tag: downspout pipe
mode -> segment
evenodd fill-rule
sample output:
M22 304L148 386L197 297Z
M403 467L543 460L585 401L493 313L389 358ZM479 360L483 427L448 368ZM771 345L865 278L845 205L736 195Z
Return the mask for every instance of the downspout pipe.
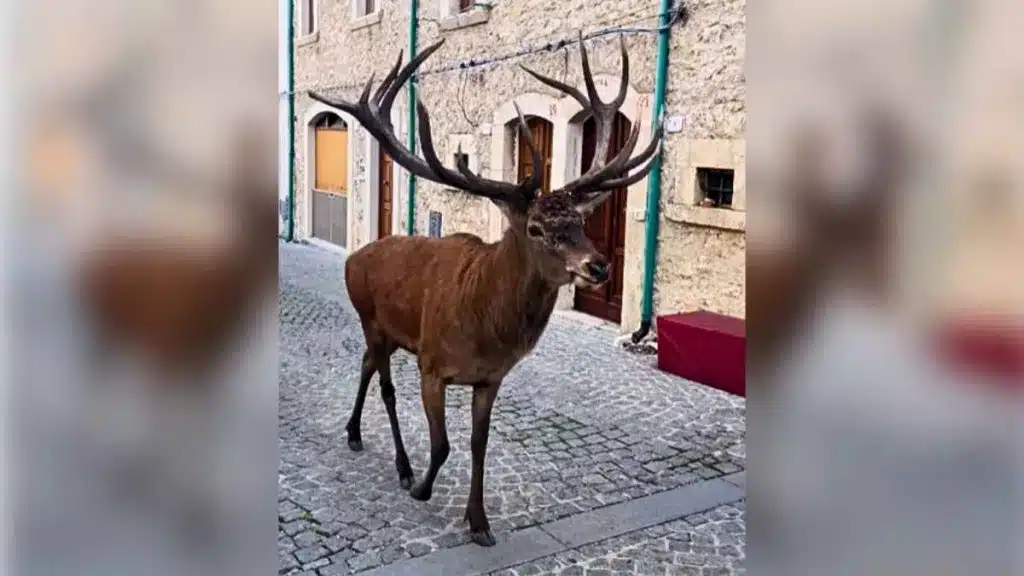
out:
M288 131L288 216L286 240L293 243L295 237L295 141L295 98L294 49L295 25L294 0L287 0L287 65Z
M653 314L653 297L656 260L660 220L660 203L662 187L662 163L664 148L662 144L648 178L649 186L647 198L642 303L640 328L632 334L632 343L639 343L650 331ZM667 84L669 48L671 28L670 24L671 0L661 0L660 29L658 40L658 49L654 106L652 114L652 129L662 125Z
M408 91L408 148L413 155L417 154L416 145L416 88L417 74L409 78ZM407 214L407 235L411 236L415 235L415 213L416 175L409 170L408 177ZM410 61L417 55L418 17L418 0L410 0L409 43L409 57Z

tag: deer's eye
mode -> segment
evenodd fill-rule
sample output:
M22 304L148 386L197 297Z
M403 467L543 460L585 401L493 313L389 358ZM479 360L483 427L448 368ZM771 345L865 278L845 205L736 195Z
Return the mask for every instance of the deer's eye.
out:
M543 230L539 225L535 224L530 224L527 228L527 234L532 238L537 239L543 237Z

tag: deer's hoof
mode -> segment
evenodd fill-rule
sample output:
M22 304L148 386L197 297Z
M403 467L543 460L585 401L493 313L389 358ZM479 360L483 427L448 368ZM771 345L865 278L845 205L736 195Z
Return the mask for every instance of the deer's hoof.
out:
M364 449L361 440L355 439L350 439L348 442L349 449L353 451L358 452L362 451Z
M486 547L490 547L495 545L496 541L493 535L489 529L483 529L485 530L473 531L470 533L472 541L481 546Z
M401 488L405 490L409 490L412 486L413 482L413 476L408 476L406 477L400 477L400 484Z
M429 501L432 495L432 487L426 486L422 481L410 489L410 495L415 499L421 501Z

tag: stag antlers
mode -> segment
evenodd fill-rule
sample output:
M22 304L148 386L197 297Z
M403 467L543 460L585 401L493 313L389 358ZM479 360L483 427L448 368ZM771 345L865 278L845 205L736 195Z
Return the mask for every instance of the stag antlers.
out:
M427 48L399 70L404 55L401 51L395 64L371 98L370 93L374 78L372 74L366 85L357 104L341 101L333 101L311 91L307 94L313 99L338 108L352 115L374 136L395 162L419 177L432 181L456 187L471 193L522 208L527 207L541 184L541 173L536 174L518 184L484 178L472 173L464 162L459 163L457 172L444 166L438 157L433 143L428 109L417 96L417 113L420 124L420 137L424 158L420 159L399 142L390 119L391 108L399 90L411 77L420 65L444 43L443 39ZM536 166L541 164L540 155L520 109L516 106L520 130L525 138Z
M537 171L524 181L517 184L484 178L471 172L461 156L456 171L445 167L438 157L431 135L431 127L428 109L417 97L417 113L420 123L420 139L424 158L417 157L397 139L390 118L391 109L400 87L411 78L421 64L443 45L443 39L425 49L402 68L402 52L384 80L371 96L374 75L370 77L357 103L332 100L312 91L307 92L310 98L345 111L357 119L379 142L397 163L414 174L431 181L459 188L473 194L504 203L524 212L534 200L541 185L541 172ZM525 67L525 71L541 82L572 97L594 118L597 130L597 149L591 165L583 175L554 192L568 194L580 210L589 211L604 201L613 190L629 186L643 179L654 166L653 160L660 146L662 131L659 126L649 145L636 157L631 157L639 138L640 122L635 124L623 148L609 163L606 158L614 119L626 98L629 70L629 60L624 40L620 37L622 61L622 75L618 95L610 102L604 103L598 95L581 33L579 39L583 72L587 95L564 83L541 75ZM515 104L520 132L526 140L536 166L542 165L539 151L519 107ZM641 170L628 174L642 165Z
M595 122L597 146L590 167L582 176L564 185L558 192L570 193L578 206L592 209L599 205L616 189L627 187L643 179L653 167L653 158L659 148L663 132L659 126L647 147L636 157L631 158L639 138L640 122L635 122L628 138L623 147L611 162L606 161L614 119L626 99L629 74L629 59L624 39L620 35L620 45L622 69L618 94L611 102L605 103L598 96L581 31L578 36L582 67L587 97L575 88L557 80L541 75L526 67L520 67L539 81L573 98L592 116ZM628 172L646 163L642 169L629 176Z

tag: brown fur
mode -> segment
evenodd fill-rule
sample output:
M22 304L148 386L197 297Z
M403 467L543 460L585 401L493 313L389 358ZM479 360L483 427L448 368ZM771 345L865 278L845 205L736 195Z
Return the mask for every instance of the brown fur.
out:
M571 281L576 270L604 260L582 232L583 217L562 199L540 199L525 216L509 211L511 225L499 242L488 244L470 234L455 234L441 239L417 237L385 237L352 253L346 263L346 282L350 297L359 316L367 343L357 397L347 428L350 448L361 451L360 418L370 380L375 372L380 374L381 390L396 447L396 463L402 486L410 489L414 499L429 500L437 473L450 451L444 421L445 387L452 383L474 386L472 447L473 465L471 492L466 511L474 540L483 545L495 544L483 508L482 478L491 407L504 377L536 345L553 312L559 287ZM401 437L390 370L390 357L398 347L417 354L422 379L421 390L431 436L431 459L425 478L412 487L412 473ZM528 236L528 226L541 236Z
M370 379L377 373L396 449L396 463L401 485L416 499L429 500L435 479L450 451L445 422L445 390L450 383L473 385L472 422L472 477L466 512L474 542L487 546L495 544L483 506L483 473L491 410L503 378L536 345L552 314L560 286L573 282L581 286L598 286L609 279L608 263L584 234L584 221L615 189L624 188L646 176L660 147L661 129L639 155L630 157L639 137L639 125L635 126L623 148L610 160L607 153L613 119L624 101L628 82L628 54L622 41L623 75L618 96L607 104L598 98L581 37L581 57L588 95L552 79L526 71L542 82L570 95L593 115L599 137L591 167L578 179L549 194L540 195L541 175L539 171L518 184L484 178L472 173L464 162L454 171L441 163L431 139L429 116L424 105L417 106L423 159L400 144L388 119L397 89L443 41L428 47L403 68L400 58L371 98L372 79L357 103L331 100L310 91L309 97L348 112L364 125L398 165L426 179L451 186L493 201L511 223L500 242L489 244L470 234L455 234L442 239L392 237L378 240L353 253L346 264L346 284L366 336L367 348L363 360L356 400L347 428L349 447L361 451L360 420ZM413 475L400 433L389 359L399 346L418 355L421 378L421 395L430 431L431 459L422 481L412 487ZM541 165L541 157L522 113L517 109L521 137L529 146L535 165Z
M557 296L558 285L546 279L535 262L534 247L521 231L510 229L499 243L485 244L475 236L455 235L440 239L417 237L389 237L370 244L352 254L346 264L346 281L351 299L362 321L369 346L389 343L417 354L422 368L447 380L462 384L471 384L482 381L500 381L519 359L533 348L547 324Z

